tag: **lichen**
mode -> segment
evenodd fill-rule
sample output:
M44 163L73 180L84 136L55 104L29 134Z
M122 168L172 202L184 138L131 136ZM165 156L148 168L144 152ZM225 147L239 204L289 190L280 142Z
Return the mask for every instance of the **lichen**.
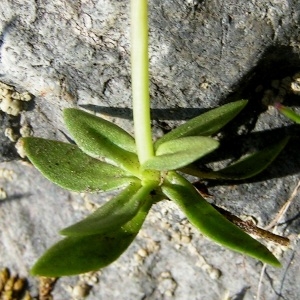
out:
M4 112L10 115L16 116L19 115L22 110L24 110L25 106L25 102L32 100L32 96L27 92L20 93L16 91L14 87L8 85L2 82L0 82L0 109Z

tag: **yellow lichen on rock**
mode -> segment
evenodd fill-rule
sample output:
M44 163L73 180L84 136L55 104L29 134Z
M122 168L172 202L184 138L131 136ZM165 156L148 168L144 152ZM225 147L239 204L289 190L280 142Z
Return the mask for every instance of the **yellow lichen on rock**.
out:
M24 108L24 102L28 102L28 101L32 100L32 97L28 92L20 93L15 90L14 87L8 85L4 83L0 82L0 109L4 112L10 115L17 116Z

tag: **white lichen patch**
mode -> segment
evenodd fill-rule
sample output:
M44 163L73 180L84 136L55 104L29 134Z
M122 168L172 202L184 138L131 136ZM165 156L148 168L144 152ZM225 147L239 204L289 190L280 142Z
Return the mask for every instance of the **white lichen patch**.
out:
M83 299L87 297L91 289L91 287L87 284L83 282L78 282L72 289L72 290L71 294L74 300L81 299Z
M25 158L26 157L26 153L24 149L22 139L21 141L20 137L28 137L33 135L32 127L28 124L24 124L20 129L20 135L16 135L17 140L13 140L10 138L11 141L16 142L15 147L18 153L21 158Z
M156 241L155 241L149 237L145 231L141 230L140 232L140 236L142 236L144 240L148 241L147 242L145 246L141 248L134 254L134 258L137 262L142 264L147 257L153 254L158 252L160 249L160 243Z
M92 202L94 201L90 200L89 195L86 193L80 193L80 196L83 201L78 202L77 199L77 197L75 197L76 200L71 202L71 204L74 210L81 211L87 211L92 213L93 212L102 205ZM78 193L73 193L76 195L78 195Z
M19 275L12 276L8 268L3 268L0 272L0 299L3 300L9 300L18 299L29 300L33 299L27 289L28 287L27 280L24 278L17 276Z
M264 91L264 94L262 99L262 103L267 106L272 105L275 103L282 103L287 95L291 93L291 86L292 78L289 76L279 80L273 80L271 83L271 88ZM259 91L264 88L260 86L258 87L257 87L256 91L259 92Z
M13 128L9 127L7 129L6 127L4 133L7 138L8 136L8 139L12 142L16 142L18 140L19 136L19 135L14 132Z
M73 286L62 284L63 288L68 292L73 300L78 300L86 298L89 294L94 285L98 283L99 281L99 276L101 275L101 271L96 271L98 272L90 272L79 275L79 279L75 285Z
M0 179L6 179L4 180L12 181L14 177L14 173L15 174L13 170L6 169L4 168L0 168Z
M21 139L19 139L15 145L15 147L18 153L21 158L25 158L26 156L26 152L24 148L23 143Z
M173 296L176 290L178 285L171 273L172 272L166 271L165 271L158 275L158 284L157 288L160 293L165 297L169 297L168 298Z
M159 225L162 231L167 231L170 240L173 244L175 249L179 250L181 249L186 252L188 251L190 256L196 258L197 260L196 266L200 268L208 274L211 278L215 280L219 279L222 274L220 270L207 262L203 256L201 255L193 244L193 236L199 232L191 225L191 223L182 215L176 216L178 209L171 202L167 202L167 204L161 206L158 212L149 212L149 218L150 222L156 225ZM144 237L144 231L142 230L140 235ZM140 260L143 261L143 258L139 255ZM175 216L177 220L173 220ZM169 222L171 221L177 221L175 222Z
M212 279L216 280L220 278L222 274L221 270L208 263L204 257L199 253L197 249L193 244L193 236L198 232L185 217L179 221L177 219L175 223L170 223L170 219L174 219L176 208L171 202L168 202L167 205L163 205L158 212L149 212L149 219L151 223L155 224L155 226L159 225L161 230L166 232L170 235L170 240L173 244L175 249L179 250L180 249L185 251L189 253L188 255L197 259L196 266L200 268L208 274ZM135 255L135 259L144 262L143 254L138 251ZM141 230L140 234L143 238L147 237L145 231ZM148 251L148 255L150 254L148 248L146 247L144 248ZM181 215L178 217L181 218Z
M266 89L261 85L258 86L255 91L257 92L261 92L263 91L262 103L266 106L273 105L276 103L282 103L288 95L294 94L295 95L300 95L300 72L298 73L297 73L293 76L287 76L280 80L278 79L272 80L270 88Z
M297 94L295 95L300 95L300 72L298 73L296 73L293 77L291 84L291 89L292 93Z
M28 124L24 124L20 129L20 135L23 137L29 137L33 135L33 131L31 126Z
M13 128L9 127L5 128L5 129L4 133L6 137L8 137L10 141L15 142L17 142L20 137L27 137L32 136L33 133L32 128L30 125L26 124L20 128L19 134L15 132Z
M143 263L143 262L148 255L149 255L147 251L148 250L144 248L140 248L134 255L134 259L139 263Z
M14 172L11 170L3 168L0 168L0 180L12 181L14 176ZM5 199L7 198L7 194L4 188L2 187L0 187L0 201Z
M99 281L99 276L101 275L101 271L91 271L93 272L89 272L79 275L80 281L84 282L89 285L92 286L98 283Z
M171 239L174 243L176 249L180 249L184 244L189 244L192 240L192 231L193 229L191 224L185 219L176 225L177 228L172 230L171 233Z
M28 102L28 101L32 100L32 97L28 92L20 93L15 90L14 87L8 85L4 83L0 82L0 109L4 112L10 115L16 116L20 114L20 113L24 108L24 102Z
M3 200L7 198L7 194L5 190L2 188L0 188L0 200Z
M148 256L148 252L147 249L142 248L138 250L137 254L143 258L147 257Z
M189 244L188 247L187 247L191 255L192 255L197 257L197 261L196 266L200 268L206 272L212 279L216 280L220 278L222 274L222 272L218 269L213 266L206 261L205 259L192 244Z
M52 293L56 282L57 280L57 278L51 277L46 277L40 276L39 279L39 299L53 299Z

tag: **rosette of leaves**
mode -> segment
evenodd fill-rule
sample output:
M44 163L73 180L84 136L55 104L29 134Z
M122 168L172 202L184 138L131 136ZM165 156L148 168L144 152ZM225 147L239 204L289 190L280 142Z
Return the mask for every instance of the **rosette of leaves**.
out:
M280 266L279 262L267 248L230 222L201 196L190 182L181 175L184 172L205 178L244 179L255 175L265 169L275 158L287 143L287 139L249 156L222 170L206 173L200 172L191 164L218 148L219 142L210 136L215 134L244 108L248 101L242 100L227 104L207 112L187 122L163 136L154 143L155 155L141 164L136 153L135 140L130 134L114 124L81 110L70 108L64 110L64 120L71 135L76 144L72 144L32 137L22 138L23 146L29 159L41 173L51 181L68 190L79 192L95 192L121 189L120 193L83 220L62 230L63 239L51 247L36 263L32 269L32 274L55 277L76 274L99 269L113 262L127 249L138 233L152 205L157 202L166 199L174 201L183 212L191 223L205 235L220 244L238 252L246 254L274 266Z

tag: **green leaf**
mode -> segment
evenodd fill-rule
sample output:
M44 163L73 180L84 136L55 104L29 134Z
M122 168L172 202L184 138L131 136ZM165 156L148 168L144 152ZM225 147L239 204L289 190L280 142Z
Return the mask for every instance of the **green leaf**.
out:
M138 233L146 217L151 206L151 198L149 195L147 200L143 206L133 219L115 231L105 234L101 234L85 236L68 237L60 241L47 250L39 260L35 264L31 270L31 274L35 275L51 277L56 277L73 275L83 273L90 271L95 271L108 265L114 261L127 249Z
M138 175L139 166L138 157L134 152L136 151L134 138L118 126L101 118L78 109L69 108L64 110L64 120L69 131L80 149L89 155L95 158L104 158L120 167L129 171L136 176Z
M84 111L79 109L72 108L68 108L63 111L64 115L64 119L68 128L72 135L76 136L80 136L81 138L86 139L81 133L86 130L88 131L90 130L94 132L100 134L101 138L105 137L119 147L127 151L135 153L136 149L134 138L128 133L124 130L118 126L106 120ZM86 142L89 143L89 141Z
M295 112L291 109L290 108L280 104L281 103L277 103L273 106L278 109L280 113L281 113L286 117L295 122L296 124L300 124L300 115Z
M278 143L272 145L261 150L251 154L246 157L241 159L225 168L218 171L207 172L203 172L199 170L196 166L191 165L184 168L181 171L185 173L205 179L220 179L241 180L249 178L254 176L260 173L268 167L275 159L284 148L289 140L289 137L286 137Z
M151 169L164 171L173 170L180 168L187 165L204 156L216 149L220 145L217 141L211 138L207 137L185 137L173 140L168 141L162 144L157 148L156 155L145 162L142 166L145 169Z
M229 103L217 108L211 110L201 115L190 120L166 134L162 137L156 141L154 145L156 150L162 143L172 140L188 136L207 136L212 135L216 133L230 121L244 108L247 103L246 99L230 103Z
M188 181L178 174L174 172L169 172L162 187L163 193L177 204L185 214L191 223L202 232L202 233L216 242L235 251L243 253L258 259L265 263L275 266L280 266L280 262L275 257L265 246L261 244L229 221L210 205L206 200L202 198L192 185Z
M118 167L100 161L87 155L79 149L76 145L55 141L48 140L40 138L29 137L25 138L22 138L22 144L28 158L39 171L49 180L66 189L78 192L90 192L102 190L109 190L124 186L137 180L137 179Z
M121 226L132 219L138 212L151 192L152 188L151 186L142 186L138 183L132 183L123 191L118 195L99 208L92 214L83 220L62 230L60 233L69 236L81 236L105 233L111 231L118 229Z

